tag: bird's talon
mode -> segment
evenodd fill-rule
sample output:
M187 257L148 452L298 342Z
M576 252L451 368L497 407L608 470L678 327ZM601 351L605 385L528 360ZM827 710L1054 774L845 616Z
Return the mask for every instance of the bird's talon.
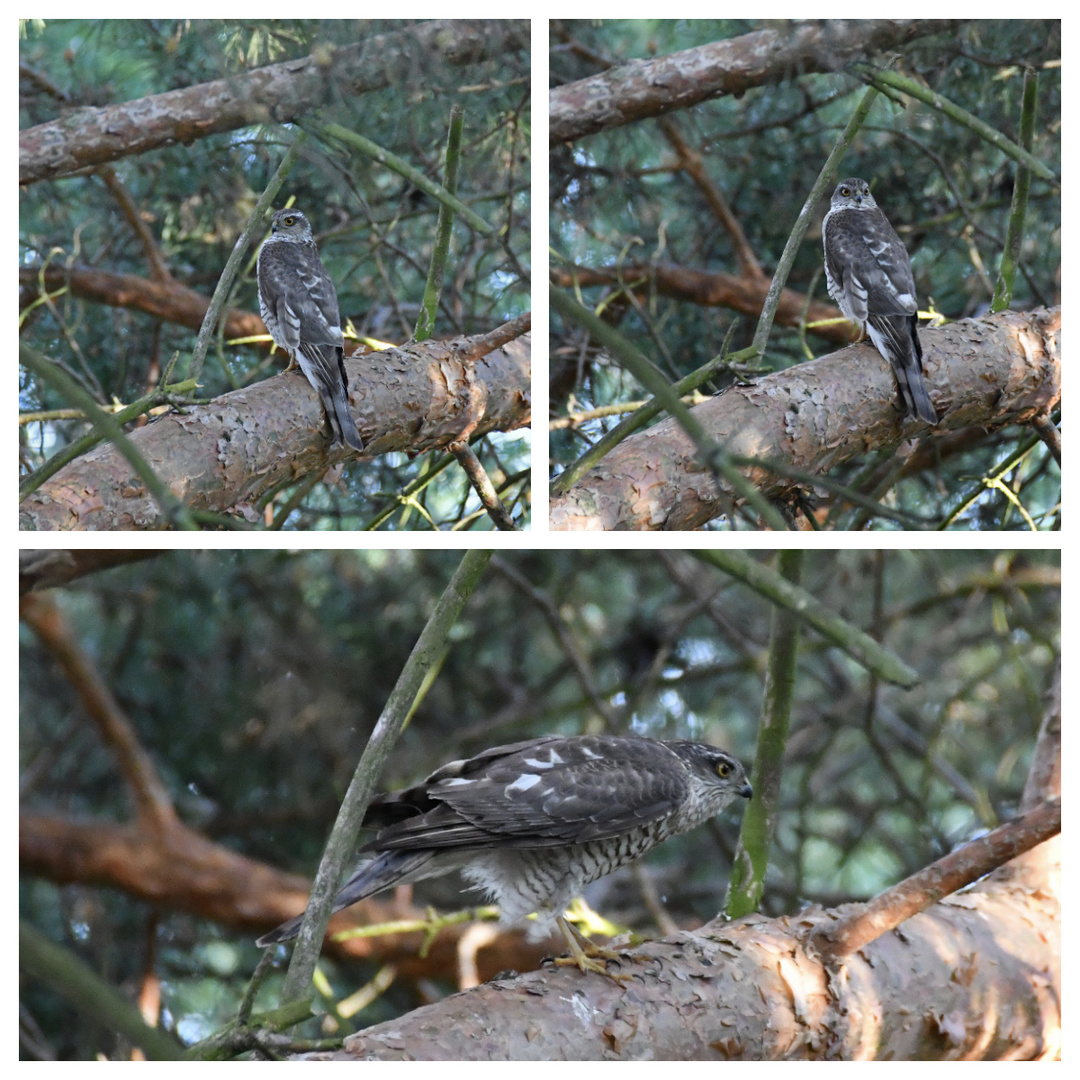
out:
M612 972L608 966L608 960L613 959L618 960L618 954L613 953L609 950L599 950L599 952L610 955L605 956L603 960L582 954L579 958L575 956L557 957L552 960L556 966L576 966L584 973L591 972L608 977L622 986L632 980L633 975Z
M554 958L555 966L577 966L584 973L591 971L611 978L622 986L633 978L632 974L614 974L607 965L611 962L622 963L627 954L620 951L598 946L585 937L570 923L562 916L556 921L562 930L570 950L570 956Z

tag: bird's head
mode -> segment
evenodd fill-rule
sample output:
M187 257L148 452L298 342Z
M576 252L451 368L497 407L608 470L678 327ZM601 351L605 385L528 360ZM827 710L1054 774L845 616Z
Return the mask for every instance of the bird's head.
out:
M749 799L753 793L743 765L736 758L722 750L705 744L688 742L668 742L668 746L677 753L690 768L691 772L700 788L722 796L725 803L738 796Z
M307 218L302 212L294 209L285 209L274 212L271 223L271 233L275 238L300 242L313 242L312 230Z
M850 178L840 181L836 188L831 201L831 208L835 210L845 208L864 210L876 208L876 203L867 182L858 178Z

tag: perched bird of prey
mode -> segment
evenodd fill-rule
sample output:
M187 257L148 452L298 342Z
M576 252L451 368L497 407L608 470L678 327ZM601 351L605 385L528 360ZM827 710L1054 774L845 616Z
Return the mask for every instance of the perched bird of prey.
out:
M260 307L263 320L272 338L290 357L289 370L297 363L321 400L333 433L332 447L344 442L357 451L363 451L363 445L348 405L348 383L343 360L343 337L336 293L333 282L322 265L309 223L304 214L296 210L279 210L273 214L270 234L259 251L257 270Z
M483 890L498 904L504 923L516 923L535 911L537 918L528 931L534 941L547 935L555 922L565 935L573 957L560 962L610 974L594 957L615 958L579 937L562 914L585 886L637 858L667 838L688 831L713 816L738 796L749 799L753 794L742 764L724 751L699 743L603 735L574 737L546 736L489 749L469 759L447 763L413 788L374 797L363 824L379 831L361 850L375 856L355 872L335 898L335 912L392 886L437 877L459 868L472 887ZM302 915L258 939L263 947L297 936Z
M922 352L917 330L917 301L909 257L904 245L877 204L865 180L852 178L839 182L822 225L827 290L845 316L862 330L864 324L877 351L890 363L898 383L906 415L934 424L939 420L927 392L923 377Z

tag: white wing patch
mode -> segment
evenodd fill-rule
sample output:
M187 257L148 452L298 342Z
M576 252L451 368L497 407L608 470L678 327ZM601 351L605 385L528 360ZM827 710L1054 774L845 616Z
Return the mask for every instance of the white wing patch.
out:
M522 774L504 789L505 796L509 797L511 793L528 791L533 787L540 782L540 776L535 774Z

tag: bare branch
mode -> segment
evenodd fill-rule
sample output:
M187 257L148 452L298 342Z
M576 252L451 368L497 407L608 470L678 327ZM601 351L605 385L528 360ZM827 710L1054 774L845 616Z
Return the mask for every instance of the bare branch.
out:
M870 448L897 445L905 435L894 404L895 386L890 368L871 346L865 344L807 362L718 395L691 410L709 436L733 455L790 465L806 473L823 475L844 462L864 457ZM940 329L923 331L928 386L943 416L936 433L1021 422L1059 402L1061 390L1060 311L1059 307L962 320ZM695 447L671 418L624 440L565 495L551 499L550 520L552 530L693 529L726 510L732 493L719 490L701 467ZM764 468L748 470L749 477L768 498L777 499L796 491L801 485Z
M529 48L529 21L437 20L374 36L347 48L325 49L306 57L260 68L244 75L183 88L116 105L67 111L60 119L33 127L20 134L20 185L71 174L88 167L256 123L289 122L340 93L363 94L386 87L396 79L415 78L434 54L450 65L467 65L514 48Z

